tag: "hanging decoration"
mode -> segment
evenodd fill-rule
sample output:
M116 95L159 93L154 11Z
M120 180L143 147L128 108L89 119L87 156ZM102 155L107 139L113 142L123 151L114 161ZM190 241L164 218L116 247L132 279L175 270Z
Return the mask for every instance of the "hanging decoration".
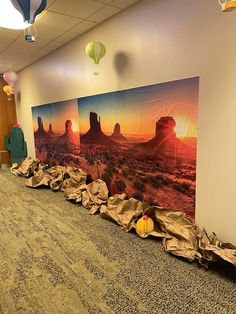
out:
M219 5L220 3L223 12L228 12L233 10L236 9L236 1L234 0L219 0Z
M103 43L96 41L90 41L86 46L86 54L92 59L94 64L99 64L99 61L105 56L106 52L106 48Z
M4 80L9 84L7 85L14 86L15 83L18 79L19 78L17 73L13 72L5 72L3 75Z
M34 23L33 25L30 25L30 27L24 30L24 37L25 41L30 42L35 42L35 41L37 37L37 31Z
M11 94L14 94L14 87L9 85L5 85L3 88L3 90L8 96L8 100L11 100Z
M11 0L11 2L16 9L22 14L25 22L31 24L32 24L35 22L35 18L41 13L44 11L47 5L47 0Z

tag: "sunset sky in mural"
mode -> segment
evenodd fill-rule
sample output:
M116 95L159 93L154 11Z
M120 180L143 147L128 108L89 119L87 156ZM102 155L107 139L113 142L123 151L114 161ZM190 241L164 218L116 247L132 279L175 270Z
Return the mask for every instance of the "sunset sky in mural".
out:
M58 102L48 105L37 106L32 108L33 115L33 119L34 131L38 129L37 119L39 115L43 120L44 127L45 131L48 131L49 125L51 122L54 132L63 132L65 128L65 120L72 120L72 128L74 132L79 132L79 126L78 107L78 103L76 98L75 100L71 100L62 102Z
M82 133L89 131L89 112L96 112L101 118L102 131L110 135L113 131L115 123L120 123L121 127L121 133L129 135L137 135L149 137L153 136L155 132L155 124L161 116L171 116L175 118L177 125L175 130L178 137L197 137L197 119L198 93L199 77L165 83L126 90L82 98L79 99L80 131Z

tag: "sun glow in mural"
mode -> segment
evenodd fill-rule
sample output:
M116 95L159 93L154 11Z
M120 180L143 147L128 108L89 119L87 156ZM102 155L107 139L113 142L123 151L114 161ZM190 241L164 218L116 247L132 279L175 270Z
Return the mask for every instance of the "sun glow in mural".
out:
M135 88L126 90L91 96L33 108L34 132L37 158L51 165L71 165L85 170L93 180L100 178L106 182L111 195L124 193L129 197L133 197L153 205L180 210L186 213L190 218L194 220L195 206L196 154L197 148L197 118L199 77Z
M79 132L79 124L78 119L73 119L71 120L72 124L72 130L75 132Z
M176 116L178 117L174 117L175 121L176 121L176 125L175 130L177 138L178 137L186 137L187 134L190 127L189 123L186 119L186 117L182 117Z

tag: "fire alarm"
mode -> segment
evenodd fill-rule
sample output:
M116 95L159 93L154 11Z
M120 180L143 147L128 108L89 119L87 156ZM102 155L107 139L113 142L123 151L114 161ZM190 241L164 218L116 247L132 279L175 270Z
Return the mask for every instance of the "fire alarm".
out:
M219 0L219 2L221 6L223 12L228 12L233 10L236 9L236 1L234 0L226 0L222 2L223 1Z

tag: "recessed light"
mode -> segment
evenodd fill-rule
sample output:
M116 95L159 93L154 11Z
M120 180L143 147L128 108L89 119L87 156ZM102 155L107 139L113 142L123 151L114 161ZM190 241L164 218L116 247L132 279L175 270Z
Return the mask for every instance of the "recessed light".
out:
M10 0L0 0L0 27L10 29L25 29L32 25L28 23L26 23L24 22L23 17L20 12L15 9Z

